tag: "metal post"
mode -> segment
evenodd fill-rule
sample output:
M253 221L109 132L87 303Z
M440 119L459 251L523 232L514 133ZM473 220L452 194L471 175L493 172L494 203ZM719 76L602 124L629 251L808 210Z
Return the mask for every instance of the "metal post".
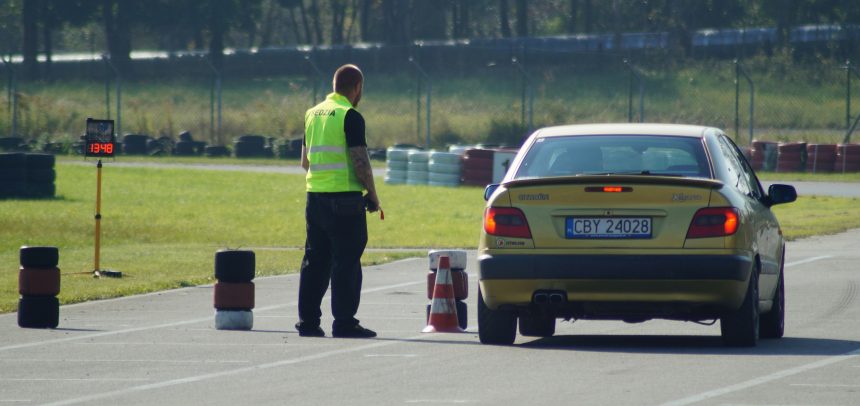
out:
M102 162L100 158L97 163L97 190L96 203L95 226L95 241L94 264L93 272L97 275L100 270L100 240L101 234L100 230L101 210L101 195L102 173Z
M313 84L313 104L316 105L317 103L318 86L321 84L324 79L323 73L314 62L310 54L306 54L304 58L310 65L313 69L317 75L317 77Z
M749 134L749 145L752 145L754 134L754 95L755 93L754 84L751 78L741 65L738 60L735 60L736 74L741 75L745 78L749 86L750 91ZM738 131L738 127L739 119L737 113L736 115L736 131ZM736 91L736 112L738 111L738 105L737 98L738 93Z
M630 73L628 91L628 122L633 122L633 83L635 78L638 84L639 90L639 123L644 122L644 79L641 73L631 64L629 60L625 59L622 61L627 67Z
M115 122L116 122L115 131L116 134L122 134L121 116L121 106L122 80L121 75L118 69L111 62L110 58L104 55L103 58L111 69L112 69L115 75L116 81L116 110L117 114Z
M106 112L105 119L111 119L110 96L110 81L111 83L110 74L110 67L107 60L107 56L103 55L102 57L105 63L105 102Z
M4 58L2 60L7 70L8 74L7 78L8 82L7 89L7 97L10 115L10 137L15 137L17 133L17 119L18 121L17 110L18 105L17 98L17 83L14 66L12 64L11 55L8 59Z
M425 127L425 138L426 148L430 149L431 127L431 105L432 83L429 76L415 60L413 57L409 57L409 62L413 64L426 82L426 109L425 118L426 122Z
M533 103L534 99L533 82L531 77L517 58L512 58L511 63L519 69L523 82L523 86L521 94L521 125L526 128L526 121L527 123L527 128L529 133L531 133L533 129ZM528 96L528 104L526 104L526 99Z
M214 141L221 142L222 118L222 74L208 58L207 63L213 73L213 86L210 90L210 136ZM215 125L215 104L217 100L217 128ZM212 132L215 136L213 137Z

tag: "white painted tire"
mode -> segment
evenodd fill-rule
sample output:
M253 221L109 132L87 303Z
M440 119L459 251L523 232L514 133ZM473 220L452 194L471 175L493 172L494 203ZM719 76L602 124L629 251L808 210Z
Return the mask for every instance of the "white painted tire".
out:
M449 164L459 164L461 159L459 155L455 153L445 152L434 152L430 154L429 161L432 165L434 163Z
M253 327L253 312L249 310L216 310L215 315L215 328L219 330L251 330Z
M387 184L406 184L408 179L404 178L393 178L385 177L384 182Z
M426 164L429 160L429 153L425 151L413 150L408 152L408 159L409 163L418 162L424 163Z
M408 159L409 150L389 148L386 152L386 157L388 161L407 161Z
M465 152L468 149L473 148L473 146L465 145L450 145L448 149L449 152L452 153L462 156Z
M428 163L426 162L409 162L407 167L408 171L412 172L413 171L420 171L424 172L428 171Z
M395 161L388 161L387 163L387 167L388 169L401 170L405 171L408 167L408 163L409 162L405 161L393 160Z
M451 269L455 269L462 270L466 268L467 260L467 254L465 250L430 250L428 254L430 269L434 271L438 268L438 258L443 255L448 256L449 258Z
M397 178L401 178L405 181L407 179L408 175L408 171L404 170L401 170L387 169L385 175L386 177Z
M462 168L459 163L455 164L441 163L433 162L428 163L428 171L432 173L449 174L455 174L459 176L462 172Z

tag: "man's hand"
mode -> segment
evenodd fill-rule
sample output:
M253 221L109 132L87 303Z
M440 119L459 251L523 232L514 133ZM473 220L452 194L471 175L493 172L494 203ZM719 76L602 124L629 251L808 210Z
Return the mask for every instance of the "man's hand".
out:
M367 198L376 204L376 210L371 210L371 213L381 209L379 199L376 192L372 169L366 146L361 146L357 147L349 147L349 155L353 165L357 178L368 192Z

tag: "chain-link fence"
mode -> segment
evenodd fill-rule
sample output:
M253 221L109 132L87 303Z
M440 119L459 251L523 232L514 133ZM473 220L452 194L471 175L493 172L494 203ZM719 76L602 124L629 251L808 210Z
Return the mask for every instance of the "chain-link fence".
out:
M54 81L23 81L17 64L6 63L6 97L0 128L6 138L16 137L35 150L48 143L59 150L78 139L86 117L114 119L121 134L144 134L152 138L176 141L182 131L189 131L194 140L229 147L241 135L256 134L268 139L271 146L302 136L304 111L329 91L331 74L341 63L356 62L366 71L365 96L359 108L367 119L369 145L378 147L401 143L437 146L455 143L517 144L533 128L556 124L639 121L699 124L723 128L744 145L753 139L841 143L858 116L860 76L855 66L829 58L786 56L755 56L739 59L707 57L680 60L664 51L621 54L604 50L550 50L453 43L442 46L346 47L321 50L298 48L286 52L262 51L230 54L221 70L213 67L204 55L133 61L134 73L123 76L106 60L85 61L77 64L54 64Z

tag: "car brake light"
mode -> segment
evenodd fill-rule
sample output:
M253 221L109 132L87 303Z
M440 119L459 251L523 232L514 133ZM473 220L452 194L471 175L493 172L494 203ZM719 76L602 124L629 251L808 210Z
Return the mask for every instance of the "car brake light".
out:
M739 217L737 209L732 207L719 207L715 208L707 208L699 209L695 214L688 229L687 238L698 238L728 236L734 234L737 230L739 222Z
M610 193L633 192L633 187L612 186L590 186L585 188L585 192L597 192Z
M484 229L487 234L497 236L521 238L531 238L530 230L525 217L521 210L514 208L504 208L490 207L486 209L484 219Z

